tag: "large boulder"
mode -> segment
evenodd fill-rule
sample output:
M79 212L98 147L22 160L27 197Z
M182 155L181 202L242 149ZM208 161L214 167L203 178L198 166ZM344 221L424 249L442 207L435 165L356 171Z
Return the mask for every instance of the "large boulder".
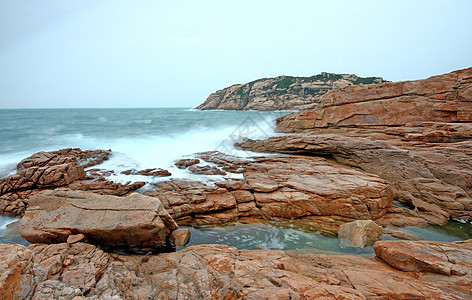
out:
M159 199L135 193L125 197L120 197L105 195L100 195L88 192L61 190L45 191L31 198L29 206L20 222L20 234L31 243L54 243L65 242L70 235L83 234L90 242L102 245L131 245L135 246L154 245L164 245L170 232L178 227L172 218L163 207Z
M342 224L338 231L338 236L340 239L341 246L346 247L356 247L361 248L375 243L381 237L383 230L381 226L377 225L374 221L370 220L358 220L351 222Z

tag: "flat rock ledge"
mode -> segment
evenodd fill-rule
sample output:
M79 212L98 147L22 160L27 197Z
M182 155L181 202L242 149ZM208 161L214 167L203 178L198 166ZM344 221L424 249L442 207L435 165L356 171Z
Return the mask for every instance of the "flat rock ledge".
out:
M472 297L470 265L463 265L469 273L463 275L444 275L426 272L405 272L393 268L379 259L348 255L304 254L295 251L241 250L224 245L205 245L193 246L177 252L146 256L109 254L87 243L61 244L36 244L28 246L0 244L0 299L125 299L466 299Z
M46 191L31 198L29 206L20 222L20 235L32 243L59 243L67 241L68 237L72 235L83 234L86 239L95 244L112 246L116 245L145 246L162 245L166 243L169 233L179 227L164 208L158 198L135 193L125 197L119 197L107 195L100 195L88 192L64 190L59 190Z
M454 275L463 275L470 274L472 270L472 239L468 240L450 243L445 242L423 241L418 242L406 241L380 241L375 244L374 249L377 256L382 259L390 265L400 270L412 272L430 272L437 273L449 276Z
M255 157L250 161L242 163L244 180L229 180L216 183L216 186L209 186L199 182L172 180L156 183L154 187L144 191L146 195L159 198L168 212L179 224L208 225L220 224L246 217L252 217L269 220L278 219L308 219L322 223L327 220L318 218L330 217L342 219L345 223L357 219L373 220L383 217L392 205L393 195L389 185L380 177L332 162L323 158L299 156L269 156L267 157ZM336 234L337 228L328 232Z

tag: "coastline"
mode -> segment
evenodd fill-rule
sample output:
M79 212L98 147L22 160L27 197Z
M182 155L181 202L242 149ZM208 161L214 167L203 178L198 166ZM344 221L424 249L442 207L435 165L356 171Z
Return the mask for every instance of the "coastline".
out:
M151 297L244 298L296 297L314 299L321 297L336 298L466 298L471 296L472 256L472 240L453 242L424 241L417 235L401 230L412 226L445 225L450 218L470 223L472 214L470 177L472 173L470 122L472 68L419 81L350 87L324 94L317 108L284 116L277 121L278 130L287 133L258 140L245 139L235 143L241 150L273 154L239 157L218 152L205 152L176 162L176 166L203 178L225 173L213 186L202 180L192 181L176 179L154 181L143 191L144 182L120 183L109 181L100 166L111 157L112 151L71 149L36 154L19 162L17 174L0 179L3 214L24 215L19 231L36 243L29 246L1 245L2 264L11 269L0 285L3 295L74 297L127 297L138 294ZM177 229L173 222L183 227L226 224L248 218L264 221L291 220L298 227L335 235L348 231L345 239L361 249L372 245L376 256L367 257L268 250L245 250L223 245L195 245L172 253L145 255L128 255L110 254L96 247L101 243L122 245L124 236L132 235L135 239L129 246L140 245L152 253L154 244L150 246L147 230L157 230L164 241ZM85 211L117 211L135 216L136 210L130 203L137 203L141 216L153 216L144 226L128 219L102 224L105 236L98 236L94 221L65 225L68 218L85 218ZM156 176L163 171L154 165L154 169L129 171ZM414 103L422 113L409 108L408 103ZM390 110L374 109L379 102ZM239 174L239 178L224 178L229 173ZM39 265L40 271L32 275L32 269ZM384 235L394 239L377 241ZM123 201L124 197L134 197L132 201Z

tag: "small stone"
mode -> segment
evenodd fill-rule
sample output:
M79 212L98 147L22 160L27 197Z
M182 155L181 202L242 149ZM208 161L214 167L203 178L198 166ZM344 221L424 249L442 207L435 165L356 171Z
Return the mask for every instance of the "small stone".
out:
M79 242L86 242L87 240L87 238L82 234L77 234L73 235L69 235L69 237L67 239L67 243L69 244L73 244Z
M193 165L201 163L199 159L181 159L176 161L175 161L174 165L178 168L180 169L184 169L188 167Z
M177 229L172 232L169 236L169 239L171 243L175 246L179 246L181 247L187 245L190 239L191 235L191 233L189 229L185 228L180 228L182 229Z

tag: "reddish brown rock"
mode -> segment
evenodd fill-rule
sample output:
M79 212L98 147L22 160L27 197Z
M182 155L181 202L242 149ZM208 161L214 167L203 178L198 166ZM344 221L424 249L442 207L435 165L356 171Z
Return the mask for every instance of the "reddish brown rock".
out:
M417 242L407 241L382 241L378 242L374 245L374 249L377 256L392 266L398 269L409 272L433 272L449 276L454 275L468 275L469 279L472 278L472 240L451 243L428 241L421 241Z
M46 152L38 152L29 157L22 160L17 166L17 170L21 171L31 167L41 167L58 165L75 161L79 162L82 167L85 168L103 163L103 161L108 160L111 155L111 150L82 150L78 148L67 148L56 151Z
M128 182L124 184L114 182L107 179L103 177L99 177L99 178L91 180L82 180L76 181L68 185L67 188L73 190L87 191L102 195L126 196L140 188L144 186L146 182L140 182L140 181L132 183Z
M382 83L375 85L366 85L350 86L329 92L321 97L318 105L300 113L284 116L277 121L279 130L285 132L293 132L310 131L316 128L351 126L370 126L374 125L389 126L402 126L409 123L430 121L435 122L471 122L472 100L469 91L472 85L472 68L452 72L444 75L434 76L424 80Z
M92 166L101 163L111 155L111 150L82 150L78 148L69 148L50 152L38 152L20 162L17 166L17 174L4 178L0 179L0 213L14 216L23 214L28 205L28 198L42 189L48 189L68 185L76 181L86 177L84 167Z
M169 240L172 244L172 245L181 247L187 245L190 240L191 236L191 233L189 229L185 228L180 228L171 232L169 236Z
M243 149L264 152L277 152L295 154L328 156L343 164L360 168L364 171L378 175L392 184L396 200L403 202L414 208L415 212L430 223L443 224L450 218L466 220L472 220L472 121L469 117L472 110L472 67L423 80L356 86L351 86L330 92L321 97L319 103L307 110L285 116L277 120L277 130L284 132L303 132L311 135L286 136L274 137L264 141L255 142L247 141L240 144Z
M191 173L205 175L226 175L227 173L221 170L216 167L208 166L209 165L203 166L199 166L193 165L195 166L191 166L188 168Z
M165 208L174 219L180 224L195 224L200 225L209 223L205 219L211 218L213 224L219 224L238 218L237 211L231 210L236 207L236 199L227 189L209 186L199 182L173 179L172 180L156 183L155 188L144 191L144 194L154 197L158 197L161 201ZM219 220L216 216L212 216L212 213L223 212L227 210L229 214L223 218L222 213Z
M235 156L222 153L218 151L208 151L206 152L198 153L197 155L200 159L209 163L214 164L223 170L227 172L234 173L242 173L244 169L245 164L251 160L249 159Z
M121 173L127 175L136 175L151 176L160 177L171 176L172 174L167 170L162 169L158 168L147 168L149 169L139 170L132 170L134 169L122 171Z
M25 247L20 245L0 244L0 298L6 300L21 299L25 299L32 287L31 281L32 273L28 274L31 270L31 260L33 253Z
M446 149L442 147L434 148L429 148L429 152L422 148L418 150L410 149L403 149L383 140L372 140L365 137L347 136L340 134L299 135L293 135L274 137L261 141L252 141L248 140L240 144L242 148L260 152L274 152L296 154L307 154L325 156L329 156L342 164L360 168L364 171L378 175L391 184L396 200L406 203L415 207L419 216L431 223L444 224L449 218L464 219L468 220L472 218L472 198L470 192L470 176L472 176L472 163L470 150L466 150L466 145L470 145L472 150L472 141L451 145ZM440 170L440 166L445 163L447 172ZM457 174L459 179L455 178L449 174ZM447 152L447 149L457 149L452 151Z
M200 160L198 159L181 159L176 161L175 161L174 165L178 167L180 169L184 169L190 166L195 165L200 163Z
M64 243L51 245L9 246L0 245L1 259L10 258L9 278L21 279L21 284L8 285L10 293L20 298L63 298L70 299L74 297L111 298L187 299L340 299L459 299L470 298L470 280L467 287L462 280L469 277L456 275L448 276L437 274L432 278L423 273L413 273L396 270L379 260L347 255L303 254L294 251L288 252L264 250L241 250L223 245L205 245L195 246L173 253L146 256L109 254L89 244L79 243L69 245ZM0 290L0 297L5 298L6 290Z
M154 188L144 191L146 195L158 197L168 211L178 223L204 225L225 223L239 218L254 217L265 219L301 219L335 235L339 225L357 219L377 219L386 213L392 202L392 194L388 185L379 177L334 163L321 158L294 156L270 156L268 157L256 157L246 163L243 172L244 180L234 180L218 182L215 187L198 182L175 180L156 183ZM336 226L328 222L315 217L331 217L331 221L336 219Z
M87 192L60 190L42 192L31 198L29 206L20 222L20 234L31 243L52 243L65 242L70 235L82 234L93 243L103 245L161 245L165 243L170 232L178 227L158 199L135 193L125 197L103 196Z
M73 244L79 242L87 242L87 238L82 234L76 234L72 235L69 235L67 239L67 243L69 244Z
M375 219L383 215L392 203L392 194L388 185L379 177L334 163L322 158L299 156L273 156L255 158L253 162L246 164L244 175L245 180L254 192L255 201L263 216L270 218L278 217L283 218L298 218L308 216L328 216L332 215L348 217L358 219Z
M382 227L378 225L372 220L357 220L352 222L342 224L338 231L338 236L340 239L341 246L346 247L356 247L361 248L373 244L380 239L383 231Z

